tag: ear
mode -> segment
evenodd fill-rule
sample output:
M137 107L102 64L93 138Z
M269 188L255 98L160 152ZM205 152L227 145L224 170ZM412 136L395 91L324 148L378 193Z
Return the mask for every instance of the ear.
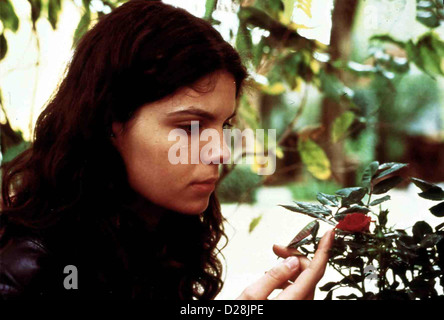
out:
M122 133L123 128L123 124L119 122L113 122L111 128L111 132L110 137L111 141L116 148L118 148L119 140L121 139L119 139Z
M112 128L112 135L113 133L115 137L116 136L121 132L123 128L123 124L119 122L113 122L112 125L111 130Z

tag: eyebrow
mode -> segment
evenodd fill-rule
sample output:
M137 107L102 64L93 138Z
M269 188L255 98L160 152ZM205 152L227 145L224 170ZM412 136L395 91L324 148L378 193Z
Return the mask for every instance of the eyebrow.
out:
M184 110L174 111L166 114L169 116L186 115L193 115L208 119L208 120L212 121L216 120L216 118L213 114L202 109L192 107L189 108ZM237 115L237 110L235 110L232 115L227 118L228 121L230 119Z

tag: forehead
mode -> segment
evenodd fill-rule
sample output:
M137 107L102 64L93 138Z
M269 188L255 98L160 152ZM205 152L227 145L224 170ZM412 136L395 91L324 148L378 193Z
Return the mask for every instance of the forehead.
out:
M186 113L180 111L191 110L198 114L201 109L203 114L211 113L215 118L226 115L230 115L234 112L236 104L236 84L233 76L226 72L221 72L206 76L191 86L179 89L166 103L164 111L167 115L183 115Z

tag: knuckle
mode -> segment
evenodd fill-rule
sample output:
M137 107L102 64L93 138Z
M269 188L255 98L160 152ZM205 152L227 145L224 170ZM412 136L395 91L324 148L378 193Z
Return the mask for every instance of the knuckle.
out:
M267 276L274 280L274 281L281 282L285 280L286 280L285 273L281 270L283 269L279 268L275 267L276 268L273 268L267 272Z

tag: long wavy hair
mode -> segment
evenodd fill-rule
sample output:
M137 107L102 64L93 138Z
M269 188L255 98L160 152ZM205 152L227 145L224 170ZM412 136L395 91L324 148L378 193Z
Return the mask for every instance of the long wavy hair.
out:
M155 1L131 0L101 18L79 41L64 78L38 118L31 147L12 161L3 165L1 222L3 231L23 229L32 230L37 234L44 234L46 230L59 230L64 221L77 221L78 225L91 227L95 221L100 233L91 232L85 241L98 247L104 243L101 239L107 235L114 240L116 221L123 216L123 204L130 203L135 196L128 183L124 162L110 140L111 124L115 121L124 123L130 120L138 108L147 103L161 99L215 71L224 70L232 74L236 82L236 97L240 96L247 73L238 54L207 21L196 17L182 9ZM173 215L175 223L166 224L162 253L169 256L165 265L181 266L179 280L170 289L172 297L183 299L213 299L222 288L222 265L218 258L217 244L225 234L223 228L223 219L217 197L213 192L207 210L200 216ZM61 237L62 231L53 233ZM168 242L170 249L164 249ZM140 245L142 251L145 244Z

